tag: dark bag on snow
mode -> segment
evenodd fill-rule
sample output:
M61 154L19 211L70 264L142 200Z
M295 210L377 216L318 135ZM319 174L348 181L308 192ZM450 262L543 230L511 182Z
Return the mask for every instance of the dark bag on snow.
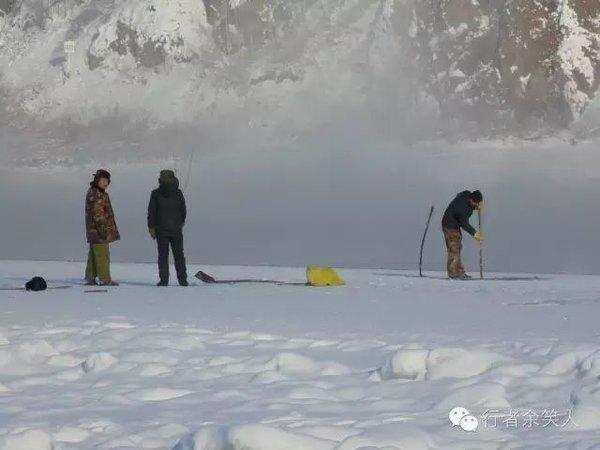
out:
M25 287L26 291L45 291L47 288L47 284L43 277L36 276L26 283Z

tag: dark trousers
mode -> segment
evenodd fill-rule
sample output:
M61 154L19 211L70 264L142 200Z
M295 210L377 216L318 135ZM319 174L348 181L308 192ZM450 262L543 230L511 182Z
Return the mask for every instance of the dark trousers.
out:
M173 253L173 254L177 276L179 283L187 282L187 275L186 264L183 247L183 236L182 231L178 233L165 235L158 234L157 239L159 276L161 282L165 283L169 283L169 244Z

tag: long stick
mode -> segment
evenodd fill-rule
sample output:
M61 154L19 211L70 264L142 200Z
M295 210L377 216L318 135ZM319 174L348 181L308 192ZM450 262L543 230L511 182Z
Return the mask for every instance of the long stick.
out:
M484 266L483 247L483 242L479 243L479 260L480 274L480 278L483 279L484 277ZM479 230L481 234L483 234L482 229L482 215L481 210L478 210L478 214Z
M426 238L430 225L430 224L434 210L434 206L431 206L428 218L426 225L426 227L423 234L420 247L419 268L419 273L420 277L423 277L422 269L423 257L423 251Z

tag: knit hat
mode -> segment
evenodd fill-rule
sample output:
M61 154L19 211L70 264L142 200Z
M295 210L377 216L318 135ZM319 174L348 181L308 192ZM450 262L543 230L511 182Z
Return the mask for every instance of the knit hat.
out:
M159 183L162 184L171 184L176 183L177 179L173 170L161 170L159 178Z
M93 184L97 184L100 179L103 178L107 179L110 184L111 179L111 175L108 171L104 169L99 169L94 175L94 179Z
M474 191L473 191L470 196L471 200L475 202L475 203L479 203L483 201L483 197L481 192L478 190Z

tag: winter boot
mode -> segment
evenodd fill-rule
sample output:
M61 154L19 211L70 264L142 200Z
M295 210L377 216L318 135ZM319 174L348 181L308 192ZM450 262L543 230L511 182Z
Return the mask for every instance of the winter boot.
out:
M457 280L471 280L472 278L471 276L465 273L465 274L460 275L455 277L450 277L450 279Z

